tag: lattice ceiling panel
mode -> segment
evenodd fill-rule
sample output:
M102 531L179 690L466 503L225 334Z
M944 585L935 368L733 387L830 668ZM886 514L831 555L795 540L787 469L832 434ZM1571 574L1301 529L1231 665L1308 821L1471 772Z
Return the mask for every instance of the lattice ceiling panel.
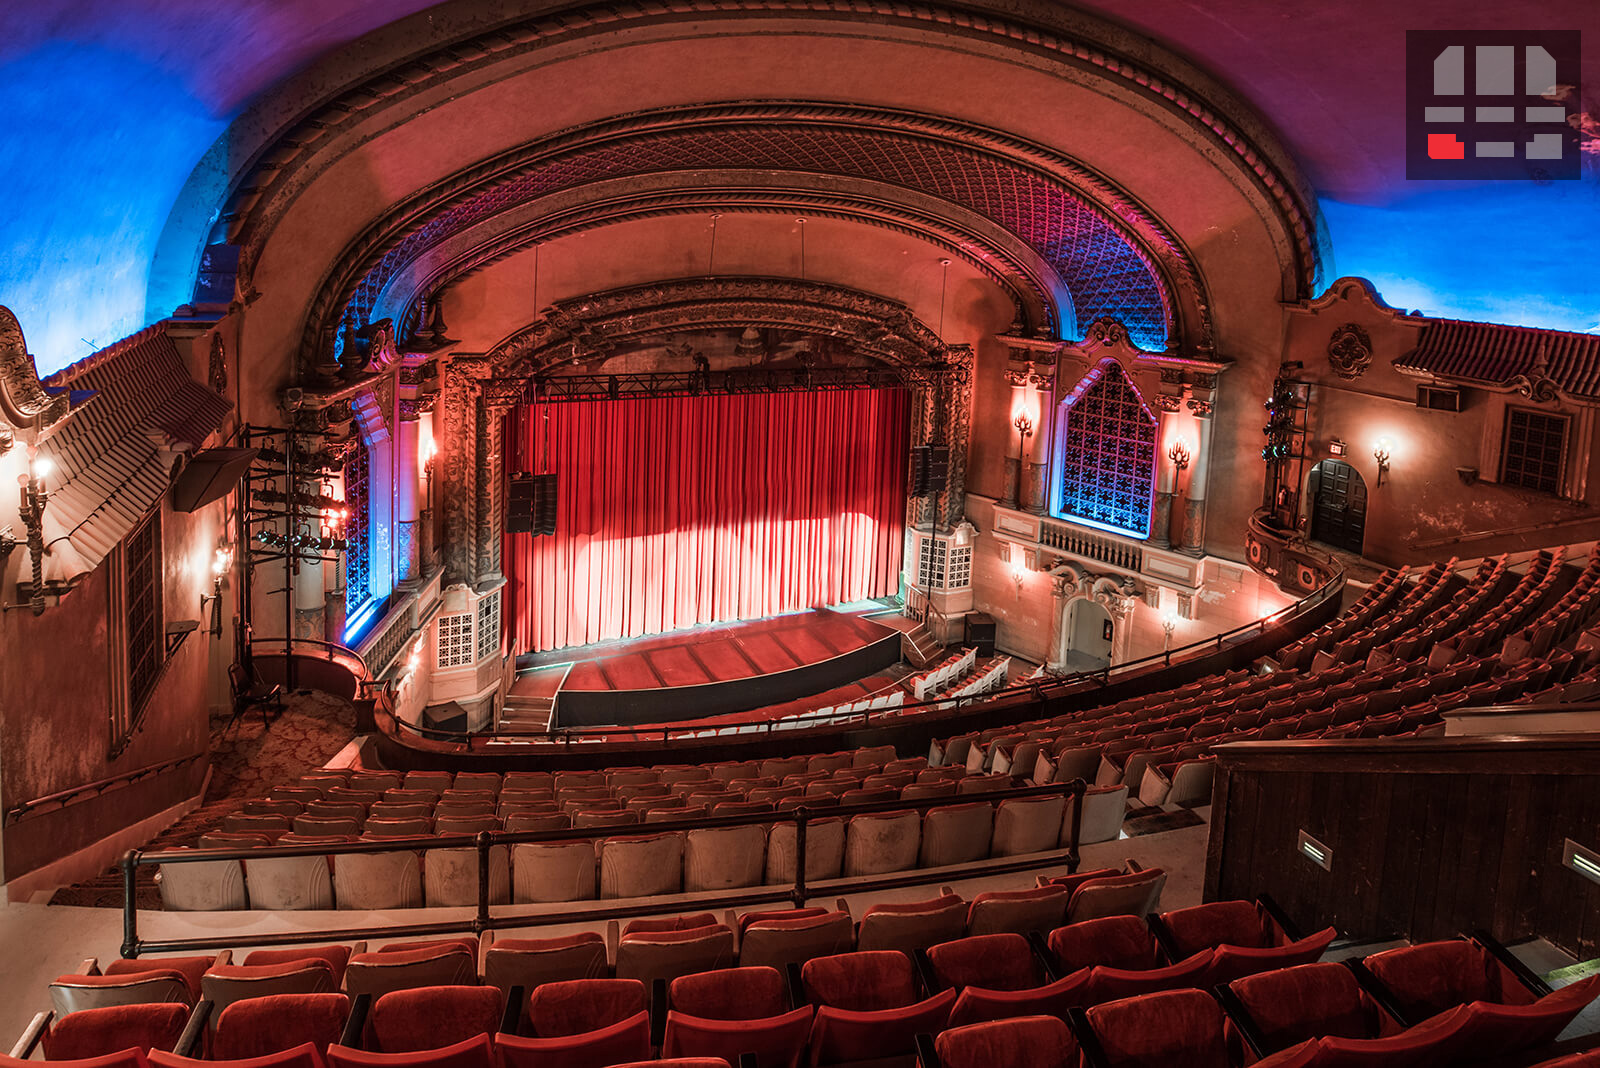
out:
M346 308L346 319L364 324L383 287L409 263L446 238L525 201L604 179L695 169L770 169L849 176L889 183L933 195L983 215L1021 238L1056 268L1070 288L1080 325L1104 316L1118 317L1141 348L1159 351L1167 346L1167 302L1155 268L1106 215L1057 181L1017 164L962 145L886 131L790 124L686 128L573 151L494 184L442 210L387 251L361 280Z

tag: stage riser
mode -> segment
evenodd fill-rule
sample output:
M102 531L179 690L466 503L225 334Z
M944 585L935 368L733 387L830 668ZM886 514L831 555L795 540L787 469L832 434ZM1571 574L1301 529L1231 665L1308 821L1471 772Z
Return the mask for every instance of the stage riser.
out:
M891 631L884 638L836 657L785 671L696 686L667 687L642 690L561 690L556 701L555 727L635 726L689 721L780 704L847 685L890 668L901 659L900 634Z

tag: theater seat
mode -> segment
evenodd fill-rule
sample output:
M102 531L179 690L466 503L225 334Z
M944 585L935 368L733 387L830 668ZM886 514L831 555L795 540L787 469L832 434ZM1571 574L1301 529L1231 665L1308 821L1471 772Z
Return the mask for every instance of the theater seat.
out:
M596 895L597 858L593 845L585 840L569 842L521 843L512 845L513 899L517 904L557 902L594 899Z
M975 896L969 908L967 932L972 935L1012 932L1023 934L1033 931L1049 931L1062 924L1070 896L1063 887L1047 885L1018 891L986 891Z
M1380 984L1407 1023L1414 1023L1454 1007L1478 1000L1503 1005L1531 1005L1540 995L1527 987L1513 972L1478 945L1463 938L1408 946L1369 955L1361 963Z
M1402 1025L1387 1014L1363 991L1350 969L1336 963L1312 963L1239 978L1227 986L1237 1004L1230 1005L1230 1030L1237 1029L1258 1055L1267 1056L1314 1038L1326 1036L1360 1039L1378 1038L1401 1031Z
M1050 930L1046 944L1060 973L1067 974L1082 968L1105 966L1127 970L1151 969L1166 966L1160 947L1145 921L1136 916L1112 916L1070 924Z
M728 1020L705 1018L674 1010L667 1013L662 1054L664 1058L711 1058L713 1063L738 1064L742 1054L753 1054L758 1068L799 1068L813 1023L813 1008L808 1004L790 1011L767 1017Z
M348 945L337 944L279 949L256 950L249 953L242 962L246 966L277 964L292 961L315 959L324 961L331 970L336 988L341 984L346 966L353 952L365 952L365 942L357 943L355 949Z
M680 930L652 931L636 931L623 936L617 946L616 975L618 979L636 979L648 984L657 979L671 980L684 975L730 966L735 961L735 942L733 929L725 925L715 924Z
M321 1048L310 1043L304 1043L287 1049L253 1058L222 1060L199 1060L174 1054L152 1051L149 1056L149 1064L154 1068L325 1068L328 1063L324 1058Z
M1160 914L1152 922L1152 927L1170 941L1171 954L1183 958L1206 948L1217 950L1209 983L1226 983L1245 975L1317 961L1337 934L1331 926L1304 938L1295 938L1264 903L1238 900L1206 904Z
M495 1068L495 1051L488 1033L455 1044L424 1051L397 1053L368 1052L339 1045L329 1047L327 1057L329 1068Z
M960 988L974 986L990 990L1008 991L1034 988L1046 980L1024 935L1009 932L972 936L933 946L926 952L934 977L941 987Z
M923 814L922 837L918 867L928 868L979 861L988 857L994 826L995 808L984 801L933 807Z
M224 1008L213 1020L215 1030L211 1037L210 1057L215 1060L237 1060L272 1056L308 1043L320 1050L338 1042L350 1013L351 1003L347 995L336 993L270 995L237 1002Z
M468 985L477 982L476 954L460 944L448 944L410 949L389 949L373 953L357 954L350 959L345 975L345 992L353 996L368 992L376 998L392 991L430 986Z
M1238 1060L1230 1054L1224 1031L1224 1013L1210 994L1199 990L1174 990L1114 1001L1089 1008L1083 1015L1087 1032L1079 1035L1107 1068L1237 1068Z
M854 947L854 926L848 913L840 911L790 917L785 917L782 913L759 917L746 924L742 917L739 947L739 962L742 966L765 965L782 968L792 963L803 963L814 958L847 951Z
M226 911L248 909L242 864L237 860L219 860L189 863L174 863L159 865L156 877L163 908L169 911ZM277 817L233 817L237 820L276 820L284 824L283 830L288 830L287 822ZM183 852L181 848L171 852Z
M806 879L811 882L838 878L843 870L846 831L844 820L838 816L809 820L807 828L807 855L805 867ZM796 829L793 823L778 823L773 825L767 844L765 879L766 884L792 883L795 877Z
M477 848L432 849L423 856L424 895L427 907L475 907L479 899L479 859ZM489 848L489 899L491 904L507 904L511 894L508 846L495 844Z
M251 905L253 909L281 911L333 908L333 885L330 865L327 856L246 858L242 863Z
M400 1053L434 1049L467 1041L478 1035L494 1034L498 1029L504 1007L502 991L492 986L455 985L425 987L394 991L378 997L372 1005L367 1023L368 1045L379 1052Z
M991 853L995 858L1050 851L1057 847L1065 811L1065 798L1058 797L1014 798L1000 802L995 818Z
M679 893L682 887L683 849L683 834L675 832L659 834L605 838L600 845L600 863L601 897L607 899L637 897Z
M1334 1036L1311 1039L1255 1062L1256 1068L1412 1068L1424 1068L1453 1063L1457 1058L1452 1051L1466 1021L1466 1008L1458 1007L1430 1018L1420 1024L1386 1037L1371 1039L1356 1039ZM1489 1065L1493 1061L1475 1062Z
M50 984L49 993L52 1007L58 1019L76 1011L116 1006L171 1002L187 1006L193 1004L195 999L182 973L170 968L138 974L89 976L68 975L59 977Z
M1026 1016L1018 1018L949 1028L938 1035L933 1044L938 1064L923 1068L1076 1068L1079 1056L1078 1044L1064 1022L1051 1016Z
M327 993L335 990L337 986L331 965L318 957L271 963L235 966L215 966L202 976L201 987L204 998L213 1003L209 1023L215 1027L220 1013L235 1002L274 995Z
M976 1023L1024 1016L1045 1015L1065 1020L1072 1009L1089 1004L1087 989L1091 969L1082 969L1065 977L1037 987L1002 991L969 986L961 990L949 1018L949 1026L963 1026Z
M904 954L890 950L840 954L811 960L802 967L802 983L808 999L819 1005L809 1038L812 1065L838 1064L907 1055L914 1050L916 1034L942 1031L956 998L955 990L946 990L919 1001L911 962Z
M764 875L767 832L764 826L758 825L695 829L687 832L685 838L683 864L684 890L688 892L741 888L760 885Z
M596 1068L646 1060L652 1054L649 1015L642 1010L611 1025L575 1034L548 1037L496 1036L495 1051L502 1068Z
M921 816L916 812L894 812L853 816L847 825L843 874L848 877L904 871L916 867L920 844Z
M417 853L408 849L384 853L346 854L339 856L333 872L334 895L338 909L373 911L419 907L424 903L420 861Z
M54 1020L41 1037L45 1060L64 1061L105 1057L130 1048L172 1050L181 1036L191 1013L187 1004L170 1003L121 1005L77 1011Z
M228 964L231 959L231 950L215 956L147 957L113 960L105 966L104 973L106 977L133 976L147 973L177 971L182 977L191 998L197 1001L201 995L201 978L206 971L219 964Z
M1127 809L1128 787L1119 785L1104 787L1090 786L1085 793L1078 840L1080 845L1115 840L1120 835ZM1070 843L1071 825L1076 798L1068 798L1062 821L1060 844L1064 848Z
M863 913L858 926L856 948L863 950L898 950L907 953L961 937L964 933L968 906L959 895L949 894L926 901L905 903L889 903L872 905Z
M525 1035L544 1039L586 1035L646 1015L646 987L642 982L632 979L595 979L546 983L531 993L522 1029Z
M1146 916L1155 910L1166 881L1166 872L1159 868L1146 868L1125 874L1087 881L1073 891L1066 912L1066 922L1073 923L1114 915Z
M522 986L527 996L542 983L581 979L605 978L608 970L607 951L604 939L596 932L581 932L566 936L544 939L496 939L484 953L483 975L485 983L497 987L508 996L513 986Z

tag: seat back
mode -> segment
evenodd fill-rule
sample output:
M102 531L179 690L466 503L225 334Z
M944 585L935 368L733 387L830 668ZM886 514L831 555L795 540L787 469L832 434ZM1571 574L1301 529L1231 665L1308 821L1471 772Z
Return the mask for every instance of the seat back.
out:
M183 973L173 970L161 969L142 973L106 976L60 976L49 985L49 992L52 1008L58 1018L82 1010L119 1006L164 1003L192 1004L194 999Z
M423 900L420 859L417 853L408 849L385 853L344 854L339 857L333 871L334 893L337 907L342 910L365 910L374 911L422 906Z
M1160 868L1148 868L1137 872L1092 881L1078 888L1073 894L1067 913L1067 921L1075 923L1083 920L1115 915L1145 916L1157 907L1167 874Z
M885 873L908 870L916 866L920 848L921 819L917 812L895 812L852 816L846 828L844 874L848 877Z
M156 878L164 909L171 911L226 911L248 909L243 869L239 860L221 860L191 863L160 864ZM260 817L260 819L277 819L277 817Z
M461 945L355 954L346 967L344 982L345 992L352 996L370 992L375 998L392 991L429 986L471 985L476 982L477 972L475 955Z
M649 985L656 979L674 980L680 976L731 966L735 960L734 933L730 927L719 924L676 931L651 931L622 936L617 948L616 975L619 979L637 979Z
M1110 1063L1128 1068L1142 1068L1181 1064L1188 1068L1232 1068L1233 1061L1227 1048L1222 1010L1210 994L1193 988L1155 993L1114 1001L1089 1008L1086 1013L1087 1022Z
M1049 851L1057 847L1065 809L1065 800L1062 796L1036 798L1015 798L1001 801L996 812L991 853L997 857L1009 856Z
M424 856L424 894L427 907L473 907L479 901L479 860L476 848L430 850ZM491 904L505 904L511 899L509 849L503 844L489 847L489 899Z
M520 843L512 845L513 897L516 903L542 903L593 899L596 895L596 879L597 865L594 847L590 842L581 840L572 842Z
M217 1025L222 1011L233 1003L247 999L284 994L312 994L333 992L336 986L332 968L321 959L304 959L273 964L212 967L201 979L202 995L214 1005L208 1021L213 1030Z
M929 901L904 904L872 905L861 917L857 938L857 948L863 950L896 950L908 952L960 938L965 930L967 904L959 895L951 894Z
M919 865L924 868L971 862L988 858L994 828L995 808L986 802L970 802L933 808L926 811L923 818Z
M838 878L842 872L846 834L845 821L838 817L809 820L807 828L806 880L811 882ZM796 868L795 860L797 837L795 825L788 823L773 824L767 844L765 883L780 884L793 882Z
M545 982L603 978L608 974L607 950L603 938L595 932L583 932L565 937L544 939L504 939L495 941L484 954L483 974L485 983L495 986L508 994L513 986L522 986L527 993Z
M1061 925L1068 904L1068 893L1063 887L1047 885L1021 891L992 891L978 894L970 905L967 923L968 935L989 934L1003 932L1026 933L1032 931L1049 931Z
M741 966L766 965L782 969L791 963L802 963L813 958L848 951L855 946L855 932L849 913L832 912L820 915L791 919L769 919L757 921L744 930L739 945L739 962Z
M602 840L600 847L601 898L645 897L662 894L674 894L681 891L683 874L683 835L675 831L653 835L612 837Z
M763 825L692 829L685 834L683 865L684 892L692 892L756 886L762 884L765 867L767 832Z
M493 986L447 985L391 991L375 999L368 1018L367 1031L377 1051L388 1053L412 1053L451 1045L497 1032L503 1009L503 993Z
M646 985L635 979L603 979L548 982L533 990L529 998L526 1020L527 1029L534 1037L547 1038L575 1036L604 1029L632 1019L646 1010Z
M1063 1021L1052 1016L1027 1016L950 1028L940 1033L934 1041L941 1068L1076 1068L1079 1056L1078 1044Z
M257 909L283 911L293 910L328 909L333 908L333 884L328 858L324 856L299 857L247 858L242 862L252 907Z

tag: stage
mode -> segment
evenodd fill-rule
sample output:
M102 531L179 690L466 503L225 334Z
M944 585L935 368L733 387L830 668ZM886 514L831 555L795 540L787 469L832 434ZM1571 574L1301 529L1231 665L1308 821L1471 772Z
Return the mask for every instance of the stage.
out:
M628 726L699 719L781 704L843 686L891 667L901 658L900 629L870 617L902 623L895 611L877 602L843 609L818 609L752 621L708 625L664 634L558 650L521 657L511 693L520 697L555 696L555 715L550 727Z

